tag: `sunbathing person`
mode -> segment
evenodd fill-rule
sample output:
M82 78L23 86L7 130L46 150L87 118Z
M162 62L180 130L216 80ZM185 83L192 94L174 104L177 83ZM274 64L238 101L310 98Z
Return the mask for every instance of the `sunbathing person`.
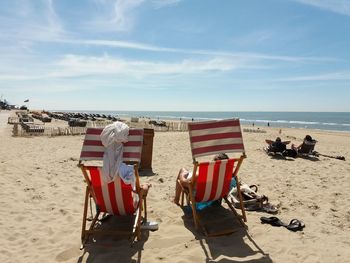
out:
M277 153L281 153L285 151L286 149L286 145L290 143L290 141L284 141L282 142L280 137L277 137L275 141L269 140L265 140L268 145L266 148L264 148L266 152L271 153L269 152Z
M306 135L303 141L299 146L294 146L296 145L292 144L291 148L296 151L297 151L298 154L310 154L313 152L315 145L317 141L313 139L312 138L310 135Z
M174 200L173 200L175 204L179 205L179 202L182 189L182 186L184 186L188 185L191 181L192 176L192 172L190 172L185 168L181 168L176 179L175 195ZM225 153L221 153L213 157L214 162L215 161L220 160L230 159L229 158Z

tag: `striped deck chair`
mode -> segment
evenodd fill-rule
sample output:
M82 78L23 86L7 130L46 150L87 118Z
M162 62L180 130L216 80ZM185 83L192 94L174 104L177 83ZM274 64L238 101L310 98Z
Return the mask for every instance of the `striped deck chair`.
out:
M232 233L232 230L226 230L216 233L209 234L204 225L200 224L199 216L196 210L196 203L201 202L216 201L214 200L224 199L238 220L243 225L247 221L240 190L240 185L238 182L238 172L245 155L243 140L239 119L200 122L193 122L188 124L189 134L192 154L194 166L193 170L193 174L198 176L192 176L190 183L184 184L179 181L180 185L182 185L181 204L183 207L185 194L187 198L187 203L191 205L196 229L200 226L206 235L212 236ZM232 202L228 199L228 195L232 178L234 178L236 182L242 215L237 213ZM198 157L214 155L219 153L240 153L239 157L224 160L200 162L196 160Z
M317 141L315 140L307 141L309 140L304 140L298 151L298 154L301 155L312 155L313 152Z
M140 230L141 222L141 211L144 210L144 220L147 220L146 202L146 198L142 195L139 181L138 168L141 159L141 155L143 140L143 129L129 129L128 142L124 144L123 161L128 164L133 164L136 178L136 191L133 191L131 184L125 184L118 175L113 182L107 183L102 180L102 166L86 165L88 161L103 161L104 148L101 141L100 136L103 128L88 128L85 136L79 162L79 166L82 171L87 184L85 198L81 239L83 248L90 235L95 234L131 234L131 241L140 240L141 234ZM100 215L106 216L106 214L118 216L134 215L134 222L132 231L104 231L96 228L96 224L99 220ZM91 199L93 199L96 205L96 213L94 217L92 214ZM91 219L87 218L89 198L90 200ZM90 227L86 229L87 225L87 221L91 221ZM134 195L139 196L135 203Z

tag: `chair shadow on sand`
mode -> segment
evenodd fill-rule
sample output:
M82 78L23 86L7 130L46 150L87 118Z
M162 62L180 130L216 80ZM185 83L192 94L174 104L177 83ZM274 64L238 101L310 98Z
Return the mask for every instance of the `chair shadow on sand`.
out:
M90 236L87 243L86 243L82 254L77 261L78 263L83 262L89 262L93 263L97 262L108 262L112 261L121 262L141 262L141 258L144 245L147 241L149 237L149 230L141 230L141 240L136 242L132 244L129 240L127 236L98 235ZM127 217L117 217L111 216L106 220L98 227L101 229L112 229L116 230L121 228L123 229L132 228L132 224L130 224L131 219Z
M300 155L296 158L286 157L281 154L268 154L268 155L271 159L287 161L295 161L295 159L299 159L298 158L308 160L315 162L320 161L318 157L317 156L309 155Z
M297 157L299 158L312 161L315 162L320 161L318 157L314 155L301 155Z
M299 154L294 157L286 156L281 152L268 152L266 148L263 148L263 150L271 159L289 161L294 161L299 158L312 161L320 161L317 155L311 154L313 153L307 154Z
M263 149L263 150L266 155L272 159L278 160L289 161L295 161L295 158L287 157L282 154L283 153L278 152L274 153L275 152L269 152L265 149Z
M193 234L200 243L206 257L206 262L219 262L223 263L230 262L247 262L251 263L255 262L268 263L272 261L269 255L264 252L252 238L249 234L246 227L243 227L234 216L231 211L222 206L217 206L203 209L199 214L203 223L208 225L207 229L216 231L228 227L234 229L234 233L225 236L211 237L207 237L199 230L195 229L192 213L189 207L183 207L184 214L182 217L186 228L193 233ZM223 219L220 223L214 224L210 224L211 220L216 219L219 217Z
M269 155L271 159L279 160L290 161L295 161L295 160L294 158L290 158L286 157L281 154L275 154L273 155Z

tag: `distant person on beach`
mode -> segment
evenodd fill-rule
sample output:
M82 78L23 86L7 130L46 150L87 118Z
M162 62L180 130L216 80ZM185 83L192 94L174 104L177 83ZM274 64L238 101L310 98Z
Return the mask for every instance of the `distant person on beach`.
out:
M253 128L255 124L254 125L254 121L252 124Z
M267 124L268 128L270 125L269 121Z
M192 175L193 177L192 172L190 172L185 168L181 168L176 179L176 183L175 194L174 200L173 200L175 204L179 205L180 196L181 194L182 185L188 185L191 181ZM229 158L225 153L221 153L219 154L214 156L213 161L229 159Z

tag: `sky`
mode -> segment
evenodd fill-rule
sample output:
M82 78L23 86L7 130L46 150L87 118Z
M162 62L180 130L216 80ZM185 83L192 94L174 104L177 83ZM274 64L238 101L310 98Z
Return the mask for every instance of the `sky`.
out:
M157 111L350 111L350 0L120 0L0 0L0 96L13 104L24 105L24 100L29 99L28 108L52 110L120 110Z

